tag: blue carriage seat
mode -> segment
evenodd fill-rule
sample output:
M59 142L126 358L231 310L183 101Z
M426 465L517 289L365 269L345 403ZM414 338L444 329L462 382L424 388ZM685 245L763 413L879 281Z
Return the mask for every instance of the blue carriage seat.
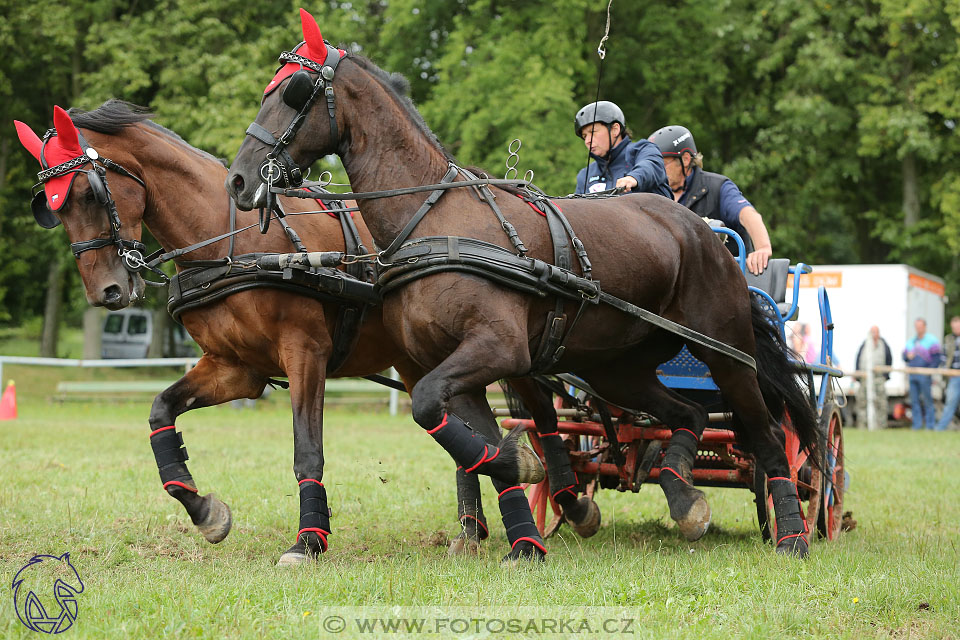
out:
M799 308L794 309L794 313L789 317L784 317L790 310L792 304L785 301L787 282L790 264L789 258L777 258L768 260L767 268L760 275L755 275L746 270L744 274L748 286L755 287L767 293L777 304L779 313L785 322L797 319Z

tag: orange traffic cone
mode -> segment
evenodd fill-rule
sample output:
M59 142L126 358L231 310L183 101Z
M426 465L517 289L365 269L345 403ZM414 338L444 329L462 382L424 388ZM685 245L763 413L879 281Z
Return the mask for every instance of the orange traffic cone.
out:
M15 386L14 381L11 380L0 398L0 420L10 420L17 418L17 410Z

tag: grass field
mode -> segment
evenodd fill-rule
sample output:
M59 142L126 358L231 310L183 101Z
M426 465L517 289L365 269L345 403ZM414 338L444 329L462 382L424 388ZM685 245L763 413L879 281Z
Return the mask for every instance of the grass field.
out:
M426 630L436 637L847 638L957 638L960 618L960 501L957 494L960 432L846 432L847 461L853 479L846 501L859 525L836 542L815 544L806 562L778 556L759 539L751 493L744 490L706 489L714 511L714 525L702 541L688 545L674 531L659 487L647 486L638 494L600 493L604 524L597 536L581 541L567 529L547 541L550 556L544 565L510 570L497 564L507 550L492 488L485 482L485 507L493 535L477 558L447 559L445 542L457 532L453 464L409 418L338 410L327 412L325 480L333 513L330 551L313 566L277 569L274 561L293 542L298 514L289 409L274 399L253 409L212 408L186 414L179 420L191 458L189 466L203 493L214 491L233 508L234 531L215 547L203 541L178 503L162 492L147 437L148 403L58 405L30 393L20 394L20 418L0 423L0 576L5 584L0 602L0 638L36 637L18 621L9 584L34 553L59 555L67 551L84 582L77 620L65 638L244 638L403 637L403 633L360 632L354 621L387 615L400 619L428 612ZM452 625L448 619L509 617L542 621L524 632L500 632L501 626ZM592 626L552 627L541 622L586 616ZM331 635L330 616L341 616L348 628ZM615 619L604 631L597 621Z

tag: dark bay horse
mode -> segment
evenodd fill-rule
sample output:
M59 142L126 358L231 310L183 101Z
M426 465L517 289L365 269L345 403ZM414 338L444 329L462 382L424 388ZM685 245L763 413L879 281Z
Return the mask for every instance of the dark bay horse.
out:
M109 101L94 111L67 113L55 107L55 134L44 143L24 123L16 123L22 142L36 158L43 154L49 167L95 152L109 170L94 178L90 163L47 178L34 213L42 226L51 227L62 222L72 242L89 303L119 310L142 295L145 285L139 274L126 268L120 254L138 244L144 223L164 248L181 248L222 234L229 229L229 199L222 187L227 170L219 160L187 144L178 136L149 120L149 115L120 101ZM151 441L166 492L181 502L205 538L214 544L226 538L232 523L230 509L212 493L202 497L186 467L182 438L174 427L177 416L189 410L243 398L259 398L270 377L288 376L293 410L294 472L300 488L301 516L296 543L280 557L280 564L297 564L326 550L330 530L323 485L322 413L325 381L339 305L280 290L263 288L236 293L182 313L182 322L204 352L202 358L186 375L156 397L150 416ZM367 375L395 366L409 389L425 372L403 355L383 326L379 307L366 312L354 350L334 374L337 378ZM344 251L344 233L337 218L320 213L289 218L307 247L313 250ZM263 236L254 229L235 235L235 255L253 252L292 252L293 246L276 222ZM462 546L477 536L477 496L460 499L466 527L458 539ZM188 260L216 260L227 254L228 238L184 255ZM282 205L290 214L319 208L308 200L288 199ZM522 540L512 546L508 559L533 556L533 544ZM372 238L358 215L354 219L365 247L373 247ZM458 409L473 417L476 403L468 397L457 399ZM237 228L257 223L255 215L240 213ZM78 252L91 238L100 242ZM111 205L117 217L111 222Z
M603 303L587 305L578 323L565 335L565 350L551 370L575 372L608 401L654 414L674 431L659 477L673 517L684 535L694 540L706 530L711 513L702 492L692 486L690 470L707 418L705 410L662 385L656 375L657 365L672 358L684 345L707 366L734 413L734 430L768 476L778 519L777 552L807 555L807 530L784 450L773 430L787 411L803 446L817 450L816 417L777 332L752 302L741 271L704 222L681 205L657 195L639 194L611 198L562 200L562 210L592 260L592 277L606 293L735 348L755 360L738 359ZM305 43L281 56L283 65L262 100L261 109L231 167L226 186L241 208L257 207L264 180L261 167L283 165L285 175L333 152L340 156L355 192L398 189L465 179L445 151L409 101L393 87L388 75L369 61L325 44L313 18L301 10ZM413 417L463 464L475 464L484 473L485 449L467 445L474 434L449 401L460 394L475 393L498 379L527 376L557 299L535 295L486 277L448 270L409 281L384 297L384 324L407 355L428 372L412 389ZM378 246L387 247L414 223L411 239L471 237L516 253L503 224L470 187L433 193L404 193L384 199L356 198ZM528 249L527 257L552 262L553 242L543 219L512 192L493 188L499 210ZM429 194L436 201L425 216L419 218ZM578 313L577 303L563 307L568 318ZM386 252L379 258L387 264L394 253Z

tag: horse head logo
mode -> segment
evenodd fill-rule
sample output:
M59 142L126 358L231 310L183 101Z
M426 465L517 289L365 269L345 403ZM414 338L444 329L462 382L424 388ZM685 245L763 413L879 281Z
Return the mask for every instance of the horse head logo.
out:
M61 633L71 627L78 615L78 606L77 597L85 588L77 571L70 561L69 553L65 553L61 556L36 555L23 567L18 571L12 582L15 608L18 617L25 626L33 631L51 634Z

